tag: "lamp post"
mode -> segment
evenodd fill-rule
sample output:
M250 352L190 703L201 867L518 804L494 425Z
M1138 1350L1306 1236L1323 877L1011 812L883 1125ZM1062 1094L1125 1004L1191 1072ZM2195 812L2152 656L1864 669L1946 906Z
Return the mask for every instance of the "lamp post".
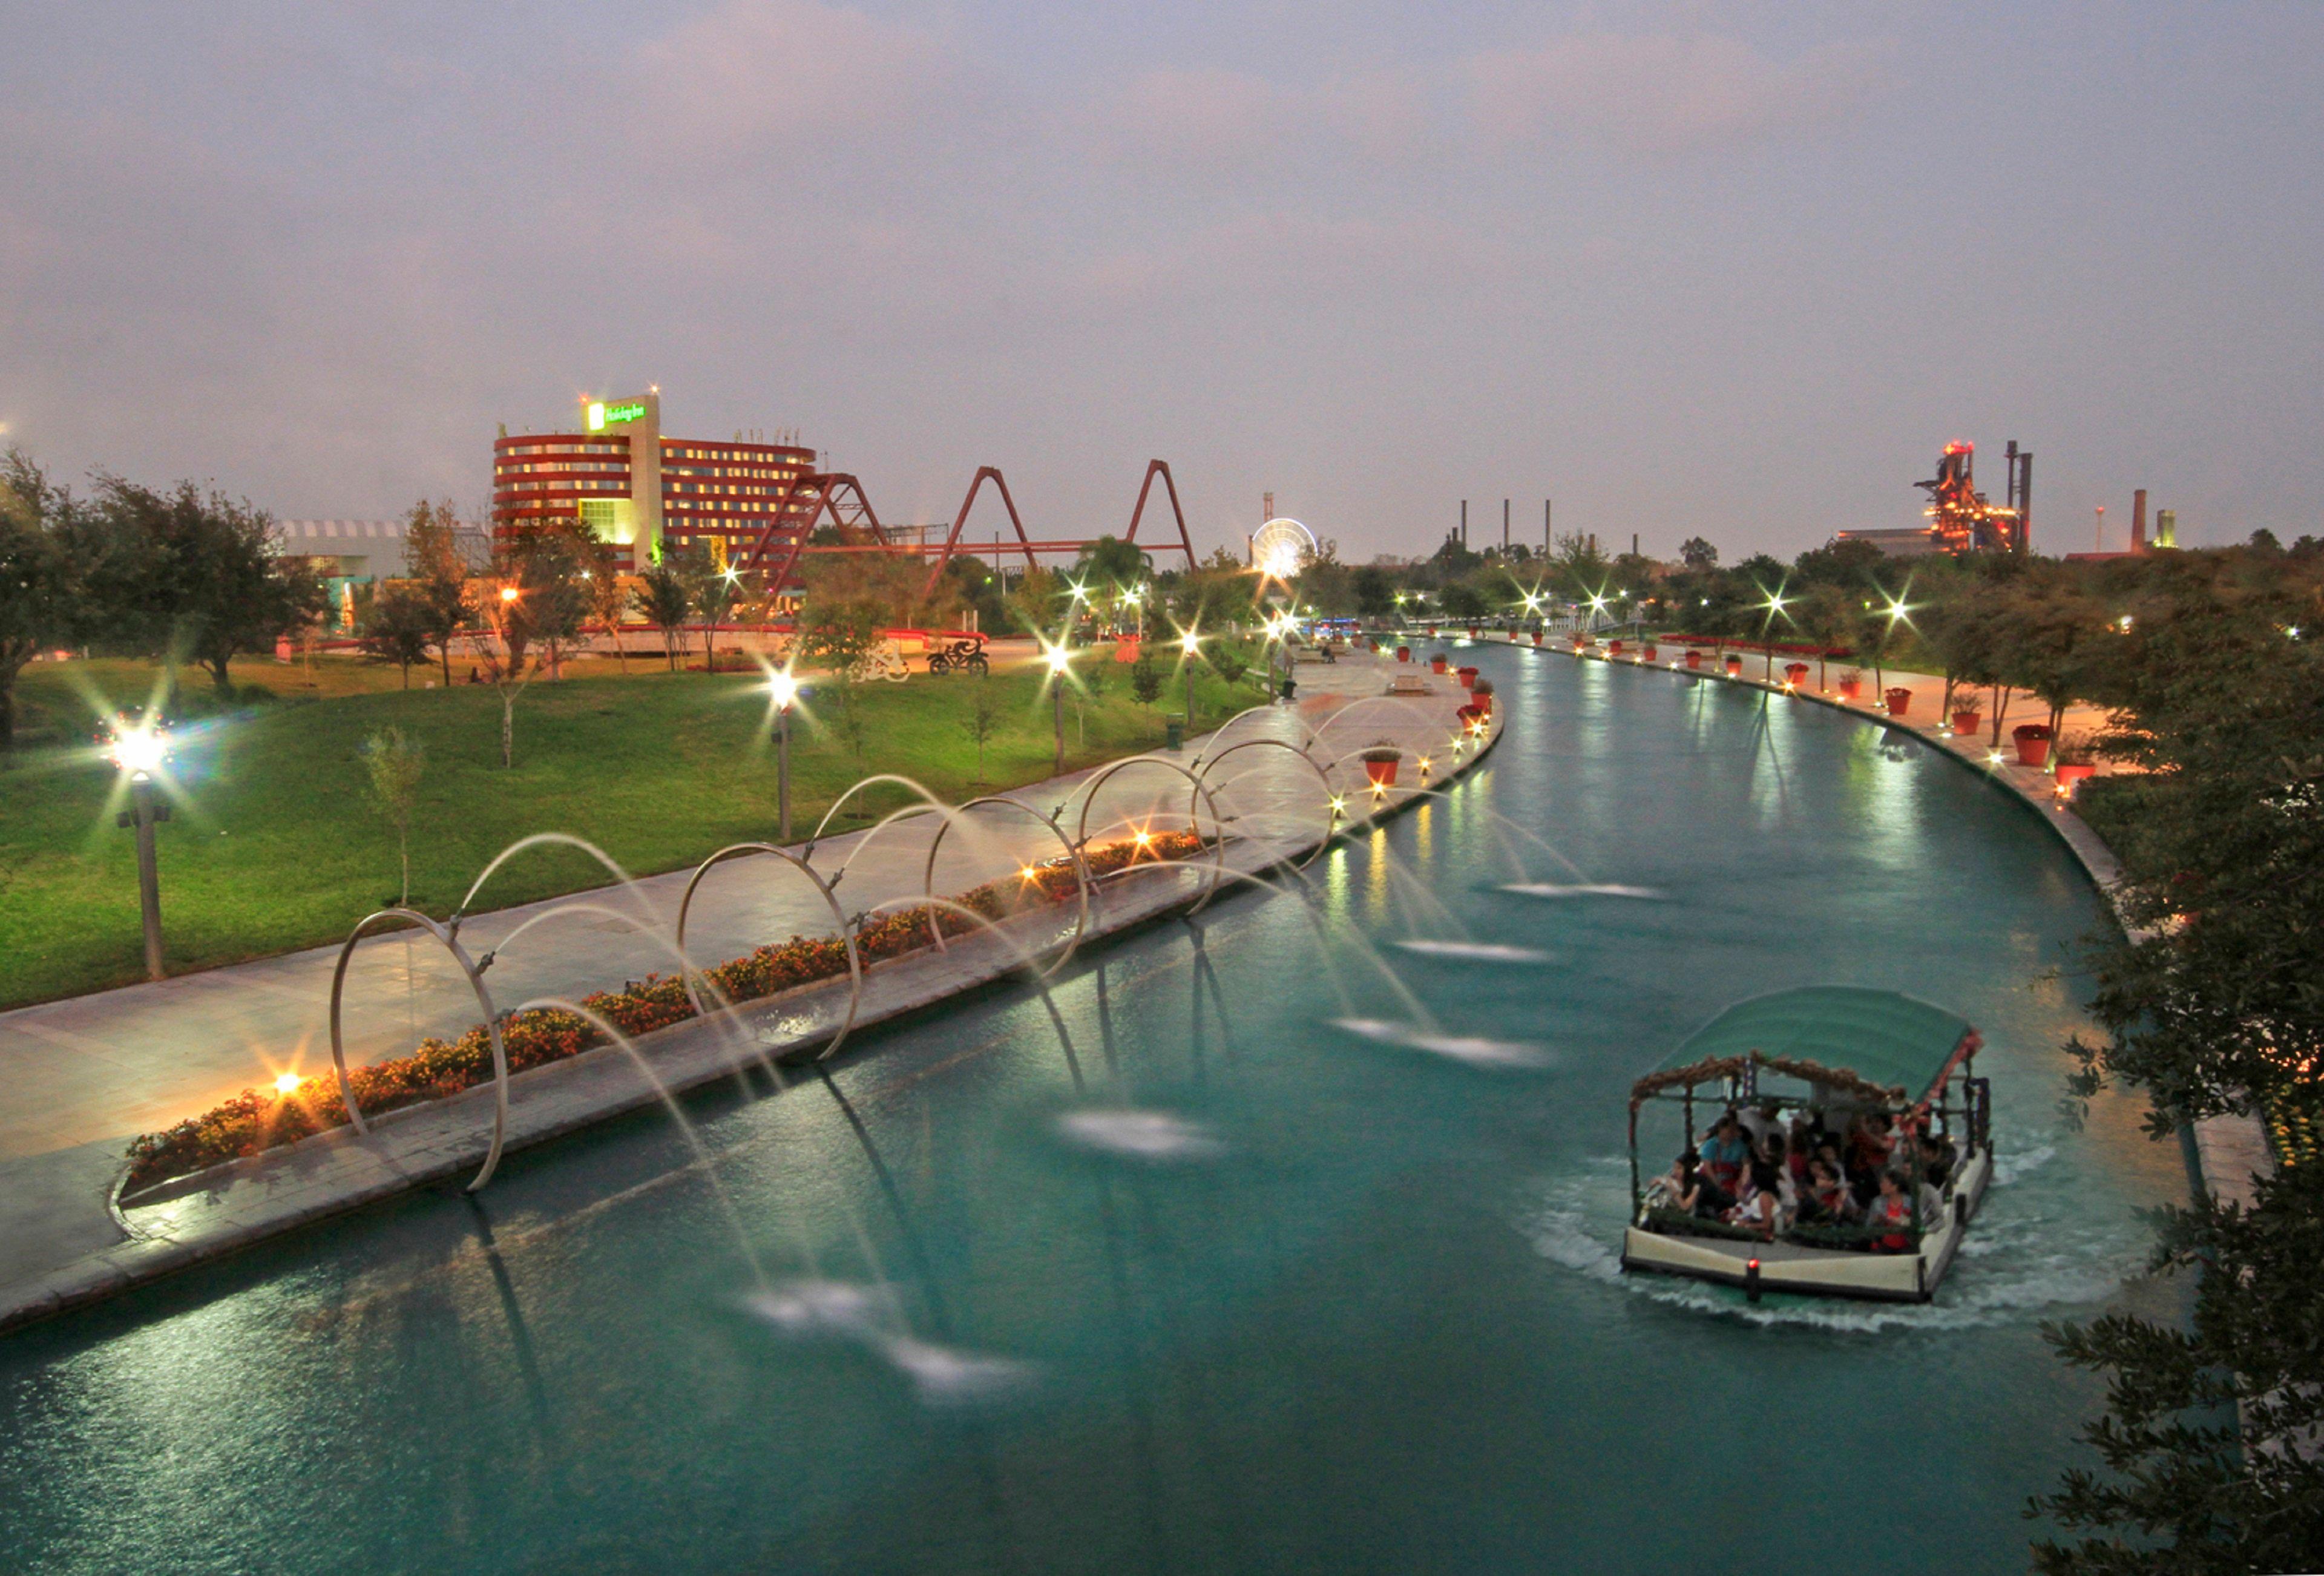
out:
M1181 635L1182 666L1185 680L1187 732L1192 734L1194 717L1194 664L1199 653L1200 637L1193 631L1187 631Z
M117 825L135 830L144 957L149 979L156 982L165 978L158 886L158 865L154 826L171 817L171 806L156 798L152 776L167 756L167 736L154 724L143 724L115 734L110 756L116 768L127 773L132 808L117 815Z
M774 723L778 771L778 795L779 840L787 843L791 836L790 789L788 760L790 713L799 687L788 668L770 675L768 687L776 708Z
M1063 722L1063 695L1065 676L1069 672L1070 652L1065 645L1059 644L1049 648L1047 656L1049 669L1055 736L1055 760L1053 775L1062 775L1065 768L1065 749Z

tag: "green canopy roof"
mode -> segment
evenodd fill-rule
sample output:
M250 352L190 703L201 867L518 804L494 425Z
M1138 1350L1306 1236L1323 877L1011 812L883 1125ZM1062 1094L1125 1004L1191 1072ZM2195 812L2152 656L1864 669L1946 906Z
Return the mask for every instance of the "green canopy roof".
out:
M1748 1055L1755 1050L1770 1058L1815 1062L1882 1085L1904 1087L1914 1098L1927 1092L1973 1026L1953 1013L1900 993L1858 987L1812 986L1763 995L1729 1006L1680 1046L1661 1065L1668 1070L1714 1058Z

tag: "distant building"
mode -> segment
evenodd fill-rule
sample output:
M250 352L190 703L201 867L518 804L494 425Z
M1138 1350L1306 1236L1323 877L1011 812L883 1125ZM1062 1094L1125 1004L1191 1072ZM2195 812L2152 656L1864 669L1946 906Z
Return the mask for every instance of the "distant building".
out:
M1840 530L1831 539L1834 545L1846 542L1864 542L1876 546L1886 556L1892 558L1915 558L1942 554L1949 550L1939 532L1932 528Z
M279 520L272 523L272 533L280 553L321 560L322 572L330 577L357 580L401 577L412 573L406 545L407 521L394 520ZM460 521L454 526L455 542L470 568L481 571L490 564L490 533L482 524Z
M705 541L730 558L742 557L773 526L779 541L812 517L820 496L816 450L795 444L670 438L661 433L658 390L631 399L583 401L579 430L498 437L493 447L493 533L576 517L615 547L627 569L641 571L663 548Z

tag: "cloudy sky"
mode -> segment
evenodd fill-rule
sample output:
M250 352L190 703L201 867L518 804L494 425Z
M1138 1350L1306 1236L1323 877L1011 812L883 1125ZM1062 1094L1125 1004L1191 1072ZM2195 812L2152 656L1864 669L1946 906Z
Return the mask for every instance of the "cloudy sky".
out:
M1685 535L1790 554L1843 527L1909 524L1944 439L1976 440L1997 494L2006 438L2036 450L2037 546L2086 548L2100 502L2116 539L2140 484L2196 539L2324 531L2324 7L2308 5L1105 5L710 0L703 4L0 4L0 424L53 469L208 478L284 515L377 516L427 493L484 501L493 432L567 426L576 393L662 387L668 430L799 428L894 521L948 519L977 464L1000 464L1037 534L1120 529L1146 458L1170 459L1204 548L1252 529L1264 489L1353 557L1428 549L1469 497L1476 534L1497 533L1502 497L1536 540L1546 494L1559 524L1667 555Z

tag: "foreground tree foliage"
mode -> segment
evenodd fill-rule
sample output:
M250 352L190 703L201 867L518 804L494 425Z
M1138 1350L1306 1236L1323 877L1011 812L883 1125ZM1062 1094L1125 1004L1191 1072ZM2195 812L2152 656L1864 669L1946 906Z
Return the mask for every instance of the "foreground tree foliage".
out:
M2229 1205L2166 1210L2154 1268L2200 1275L2190 1330L2119 1313L2084 1324L2044 1329L2065 1361L2109 1376L2107 1413L2085 1431L2110 1475L2077 1470L2028 1509L2088 1538L2036 1544L2035 1568L2061 1575L2315 1571L2324 1554L2324 1464L2315 1449L2324 1439L2324 1170L2308 1165L2264 1184L2249 1212Z

